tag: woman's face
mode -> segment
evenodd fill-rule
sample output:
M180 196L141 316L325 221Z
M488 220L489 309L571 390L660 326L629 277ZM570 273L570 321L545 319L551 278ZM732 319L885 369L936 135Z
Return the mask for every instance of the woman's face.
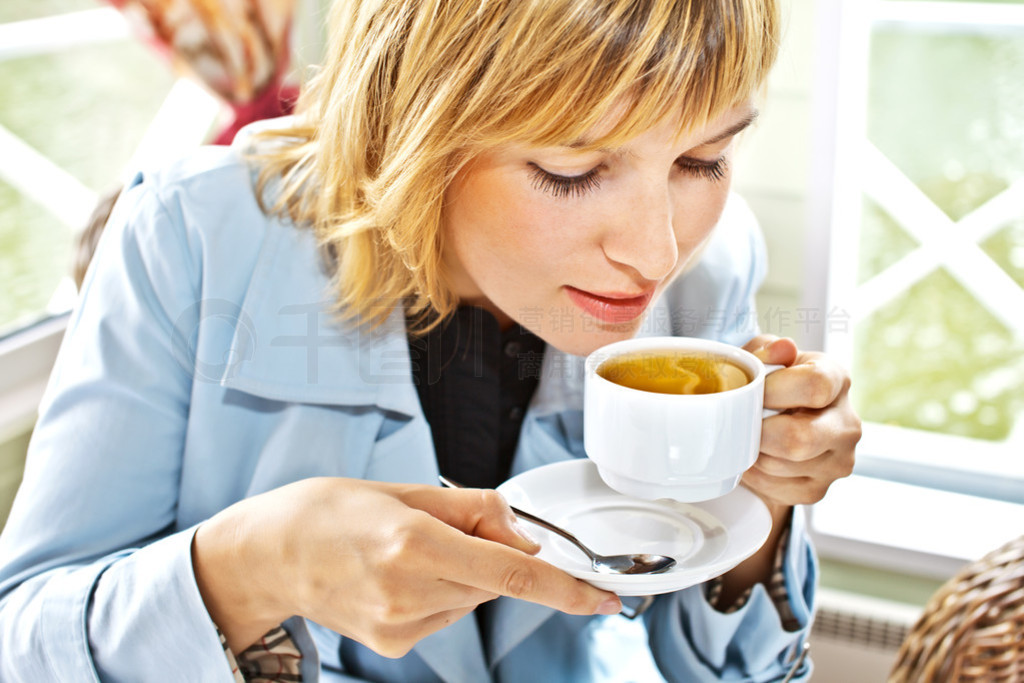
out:
M608 343L634 337L651 302L701 250L724 208L730 181L729 159L734 136L757 115L750 103L733 108L701 129L677 138L673 121L656 126L618 148L591 152L568 147L503 146L476 157L460 171L446 193L444 260L447 275L461 303L476 304L493 312L505 326L515 321L562 351L583 356Z

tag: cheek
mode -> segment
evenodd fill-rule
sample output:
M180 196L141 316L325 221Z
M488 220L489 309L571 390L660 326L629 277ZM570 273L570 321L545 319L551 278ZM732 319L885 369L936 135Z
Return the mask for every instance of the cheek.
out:
M673 228L680 251L680 260L685 261L690 254L700 247L710 235L722 215L729 193L729 184L725 181L708 188L708 183L702 183L703 187L695 185L678 196L674 212Z
M461 247L471 247L476 250L486 249L493 258L501 258L501 264L539 267L545 262L572 252L571 244L580 238L580 216L562 203L553 202L530 186L519 174L497 171L476 174L461 186L458 201L451 207L452 243Z
M525 279L533 279L551 265L551 236L559 233L559 216L536 197L537 193L523 181L521 176L501 167L478 169L465 176L450 188L446 203L445 222L446 260L451 261L453 257L475 283L490 296L496 295L495 287L507 292L510 286Z
M445 230L446 250L451 249L463 260L467 261L467 265L487 252L501 250L500 237L510 235L508 212L516 199L503 190L499 175L495 170L483 169L467 175L452 185L446 198L445 219Z

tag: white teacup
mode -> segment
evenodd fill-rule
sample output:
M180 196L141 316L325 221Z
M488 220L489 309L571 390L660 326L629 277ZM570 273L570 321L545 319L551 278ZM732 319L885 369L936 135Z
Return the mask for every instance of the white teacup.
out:
M614 343L594 351L586 360L584 415L584 444L588 457L594 461L603 480L617 492L643 499L669 498L688 503L718 498L732 491L759 454L762 420L776 411L762 411L765 375L783 366L765 366L755 355L735 346L709 340L677 337L650 337ZM690 394L661 393L633 388L603 378L597 371L608 361L638 351L692 352L726 359L746 373L746 384L714 393Z

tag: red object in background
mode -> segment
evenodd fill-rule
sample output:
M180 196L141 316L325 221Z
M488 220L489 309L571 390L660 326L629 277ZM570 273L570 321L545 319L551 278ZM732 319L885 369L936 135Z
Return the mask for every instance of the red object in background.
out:
M226 3L209 0L109 0L135 28L140 36L168 58L176 70L199 81L219 96L233 111L233 121L213 138L214 144L229 144L240 127L255 121L291 113L298 95L298 87L285 81L290 55L290 36L295 0L247 0L243 2Z
M280 78L275 80L254 100L237 104L229 104L233 110L234 120L214 137L212 144L230 145L237 131L246 125L255 121L286 115L292 112L299 94L298 86L281 82Z

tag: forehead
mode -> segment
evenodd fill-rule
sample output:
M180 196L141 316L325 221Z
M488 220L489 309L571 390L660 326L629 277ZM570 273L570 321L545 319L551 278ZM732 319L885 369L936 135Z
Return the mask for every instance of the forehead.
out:
M757 120L758 112L751 99L747 99L722 112L714 119L701 122L688 121L679 116L662 120L649 128L626 138L617 128L625 113L622 108L609 112L593 127L572 140L557 146L580 151L600 151L613 154L641 138L658 137L675 146L693 147L708 144L714 144L737 134Z

